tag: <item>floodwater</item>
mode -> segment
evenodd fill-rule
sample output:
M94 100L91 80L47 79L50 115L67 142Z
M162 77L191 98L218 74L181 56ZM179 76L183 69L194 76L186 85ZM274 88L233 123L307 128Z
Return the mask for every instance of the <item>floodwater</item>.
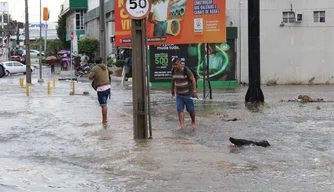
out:
M266 103L255 110L250 110L245 107L244 100L247 88L243 87L232 90L213 90L213 100L196 101L197 117L198 124L195 130L188 127L180 131L176 129L178 123L174 100L170 95L170 88L153 88L151 92L153 139L146 142L133 140L132 123L132 99L131 88L119 86L119 82L113 83L112 96L109 101L109 125L105 130L101 125L101 112L97 102L94 90L90 87L89 81L83 81L76 84L76 95L70 96L70 82L56 81L56 87L51 89L51 95L47 95L47 85L35 83L37 76L33 76L33 84L30 89L30 96L26 97L24 88L19 87L19 79L22 75L14 75L0 79L1 106L0 113L0 190L5 192L32 191L125 191L226 191L230 192L249 191L279 191L334 191L333 169L334 161L334 123L333 116L334 102L319 103L279 102L294 98L303 93L312 97L330 100L334 97L333 86L263 87ZM236 148L229 143L228 137L256 140L268 140L271 146L266 148L251 146ZM45 76L45 81L50 81L57 76ZM82 91L89 91L90 95L86 96L82 95ZM186 123L190 125L190 118L186 115ZM238 121L228 121L232 118Z

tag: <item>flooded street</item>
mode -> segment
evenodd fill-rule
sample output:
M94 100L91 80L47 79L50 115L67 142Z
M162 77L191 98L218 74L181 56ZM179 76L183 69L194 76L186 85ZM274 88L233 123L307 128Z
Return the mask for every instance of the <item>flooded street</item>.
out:
M291 102L281 102L281 100L290 100L303 94L326 100L334 100L333 86L306 86L262 87L266 103L260 106L257 111L247 109L243 101L248 87L224 90L213 89L213 100L201 100L196 102L198 124L195 130L190 128L190 117L186 115L187 129L177 131L178 122L174 99L170 95L170 88L152 88L151 94L152 108L153 139L146 142L133 140L132 121L132 98L131 87L121 87L118 82L113 82L108 114L109 124L108 129L103 129L101 123L101 111L97 101L96 94L87 80L76 83L76 94L70 97L71 85L70 81L56 81L56 87L51 89L51 94L47 95L47 82L59 76L44 75L45 84L37 84L38 74L35 72L30 90L30 97L25 96L25 89L19 86L19 79L24 75L14 75L0 79L1 106L0 113L0 192L39 191L51 191L88 192L95 191L118 192L183 191L274 192L296 191L315 192L334 191L334 121L333 116L334 102L311 103ZM249 146L240 148L232 147L228 137L256 140L267 140L272 145L268 148ZM85 91L89 91L89 96L81 95ZM227 121L234 117L237 121Z

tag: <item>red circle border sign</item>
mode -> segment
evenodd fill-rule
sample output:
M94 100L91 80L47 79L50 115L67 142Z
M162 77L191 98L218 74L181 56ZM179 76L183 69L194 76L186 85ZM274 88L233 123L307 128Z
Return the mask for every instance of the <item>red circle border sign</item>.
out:
M125 10L129 17L130 18L136 20L138 20L143 19L147 17L150 11L151 7L152 0L145 0L143 1L147 1L148 5L148 9L146 13L142 16L135 16L130 13L127 8L126 5L128 1L134 1L132 0L124 0L124 6ZM137 1L139 0L134 0Z

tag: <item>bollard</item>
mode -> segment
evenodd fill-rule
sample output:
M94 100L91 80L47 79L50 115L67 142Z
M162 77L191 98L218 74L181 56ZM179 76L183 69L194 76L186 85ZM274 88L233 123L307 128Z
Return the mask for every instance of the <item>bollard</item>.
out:
M22 87L23 89L24 85L24 78L20 78L20 87Z
M48 94L50 95L51 84L52 83L48 82Z
M76 82L72 81L72 92L74 95L75 91L75 83Z
M56 85L55 79L53 79L53 87L57 86Z
M26 83L26 96L29 96L29 83Z

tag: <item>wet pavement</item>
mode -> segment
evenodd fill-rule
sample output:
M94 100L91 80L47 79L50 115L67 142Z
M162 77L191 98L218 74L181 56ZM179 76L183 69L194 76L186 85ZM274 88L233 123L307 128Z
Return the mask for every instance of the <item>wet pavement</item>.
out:
M0 113L0 191L153 191L227 191L231 192L258 191L262 192L275 191L334 191L333 175L334 153L333 131L334 126L333 113L334 103L330 102L317 103L285 102L280 101L293 99L303 94L326 100L334 100L333 86L284 86L262 87L266 103L253 110L246 108L243 101L248 87L241 87L234 89L213 89L213 100L196 101L197 116L198 124L195 130L188 127L181 131L176 130L178 123L174 100L171 96L168 88L151 88L153 139L148 141L134 141L132 129L132 94L128 81L123 88L116 77L112 84L112 95L109 104L109 127L104 130L101 124L101 113L95 93L86 77L80 78L76 85L76 94L71 96L71 81L56 81L56 87L52 87L50 96L47 92L47 82L60 78L59 74L51 75L48 68L43 68L44 79L45 83L41 85L37 83L39 73L35 70L29 98L25 94L25 89L19 86L19 79L24 75L12 75L0 79L1 106ZM267 139L272 146L266 148L251 146L236 148L229 143L229 137L257 140ZM190 125L190 118L186 115L186 123ZM83 91L88 91L90 95L83 95ZM227 121L235 117L238 121Z

